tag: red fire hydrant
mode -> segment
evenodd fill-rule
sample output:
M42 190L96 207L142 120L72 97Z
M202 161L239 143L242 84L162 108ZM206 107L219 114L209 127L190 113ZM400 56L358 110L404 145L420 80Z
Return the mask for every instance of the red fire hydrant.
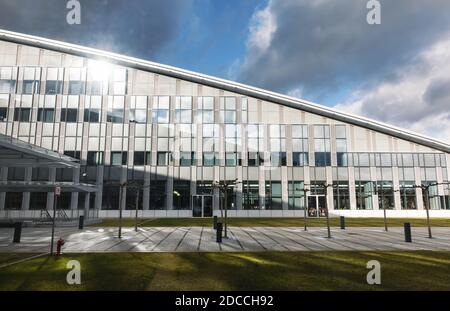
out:
M62 239L61 236L57 242L57 251L56 255L58 256L61 255L61 248L65 243L64 239Z

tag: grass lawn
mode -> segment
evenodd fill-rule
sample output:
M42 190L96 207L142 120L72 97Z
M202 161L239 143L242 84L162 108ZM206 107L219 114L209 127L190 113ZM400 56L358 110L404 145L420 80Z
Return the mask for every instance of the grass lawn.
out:
M304 222L303 218L229 218L228 222L230 226L239 226L243 227L250 226L266 226L270 227L297 226L303 227ZM170 227L177 226L212 226L212 218L157 218L155 219L139 219L140 226L150 227L155 226L166 226ZM369 227L380 227L384 226L384 222L383 218L346 218L346 226L360 227L364 226ZM426 219L416 219L392 218L388 220L388 226L402 226L406 222L410 222L412 226L426 226ZM102 223L96 224L91 226L117 227L119 223L118 219L114 218L104 219ZM432 226L441 227L450 227L450 219L439 219L435 218L431 220ZM307 220L307 226L326 226L326 219L311 218ZM135 222L134 218L127 218L122 220L123 226L134 226ZM339 226L339 218L330 218L330 222L332 226Z
M247 253L96 253L63 255L59 258L41 257L5 268L0 269L0 290L450 290L450 252L434 252L420 251L418 252L269 252ZM66 263L74 258L81 263L81 285L66 285ZM381 263L381 277L382 285L366 285L367 262L374 259ZM0 253L0 258L6 255Z

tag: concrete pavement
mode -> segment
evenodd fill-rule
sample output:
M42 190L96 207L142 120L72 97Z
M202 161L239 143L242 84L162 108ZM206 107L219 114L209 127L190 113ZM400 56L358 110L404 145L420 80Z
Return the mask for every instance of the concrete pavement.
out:
M427 228L412 228L413 243L404 243L403 228L399 227L390 228L388 233L381 228L371 227L350 227L344 230L332 227L332 239L327 239L326 228L312 227L305 232L303 228L293 227L229 227L228 237L220 244L215 242L215 231L209 227L144 227L135 232L133 228L123 228L122 240L117 237L118 233L117 228L101 228L92 227L82 230L74 228L57 228L55 241L61 236L66 242L63 248L63 252L68 253L91 252L222 252L249 251L374 251L419 250L450 251L450 228L433 228L434 239L427 238ZM0 253L11 252L28 252L32 253L49 252L51 228L24 228L20 245L12 243L13 229L0 229Z

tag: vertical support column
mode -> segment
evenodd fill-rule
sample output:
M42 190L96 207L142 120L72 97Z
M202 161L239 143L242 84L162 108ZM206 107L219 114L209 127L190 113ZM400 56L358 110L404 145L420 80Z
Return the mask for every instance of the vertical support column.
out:
M88 192L86 192L84 198L84 218L85 220L89 218L89 213L90 203L89 205L90 199L90 193Z
M394 194L395 206L395 210L401 210L401 198L399 190L400 190L399 172L399 168L397 167L393 167L393 186Z
M78 200L79 196L78 192L72 192L71 195L71 200L70 209L72 210L76 210L78 207ZM73 176L72 180L75 184L76 183L80 182L80 169L82 168L73 168L72 171Z
M239 167L237 167L237 185L235 186L236 188L237 193L236 194L236 210L241 210L243 209L242 205L243 193L243 169L245 169L241 166Z
M287 168L286 166L282 166L281 169L281 175L282 195L282 209L284 210L288 210L289 206L288 205L288 175Z
M150 181L151 171L150 173L151 168L148 164L146 167L145 165L144 180L144 185L142 202L143 204L143 211L145 210L149 210L150 190Z
M102 203L103 185L104 166L99 166L97 167L97 171L96 182L97 188L95 196L95 209L97 210L101 210Z
M23 192L23 194L21 210L29 210L30 202L30 192ZM27 167L26 169L25 167L25 176L24 180L27 181L31 181L32 177L32 169L31 167Z
M8 172L8 168L6 167L1 167L0 170L0 181L5 181L7 180ZM5 208L5 204L6 192L0 192L0 210L4 210Z
M260 166L259 169L259 207L261 211L265 205L265 172L264 167Z
M331 186L329 188L328 186L326 190L327 192L327 204L328 210L334 210L334 206L333 201L334 203L333 196L333 187ZM332 169L331 167L326 167L326 181L327 185L332 185L333 184Z
M173 174L169 174L169 175L167 178L167 183L166 188L167 192L166 193L167 197L166 202L166 210L173 210L173 191L174 181Z
M47 200L46 209L50 211L53 209L54 197L54 192L49 192L47 195ZM56 168L49 168L49 181L50 181L54 182L56 179Z
M376 167L372 166L370 168L371 180L374 186L373 191L374 192L376 188L375 189L377 178L377 174ZM379 197L377 194L373 193L372 194L372 198L373 210L379 210Z
M352 210L356 210L357 206L356 197L356 191L355 178L354 167L348 167L349 187L350 205L350 209Z
M417 210L423 210L424 208L423 192L421 188L416 188ZM421 176L420 167L414 167L415 179L415 184L417 185L421 185L422 183Z

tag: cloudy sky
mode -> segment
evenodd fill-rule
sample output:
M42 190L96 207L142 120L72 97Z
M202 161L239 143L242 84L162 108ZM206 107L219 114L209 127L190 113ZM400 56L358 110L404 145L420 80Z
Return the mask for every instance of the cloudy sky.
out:
M438 138L450 143L450 0L381 0L381 25L368 25L366 21L368 0L168 0L161 1L141 0L81 0L81 25L67 25L66 20L66 0L0 0L0 28L32 34L113 51L245 83L302 98L357 114L363 115Z

